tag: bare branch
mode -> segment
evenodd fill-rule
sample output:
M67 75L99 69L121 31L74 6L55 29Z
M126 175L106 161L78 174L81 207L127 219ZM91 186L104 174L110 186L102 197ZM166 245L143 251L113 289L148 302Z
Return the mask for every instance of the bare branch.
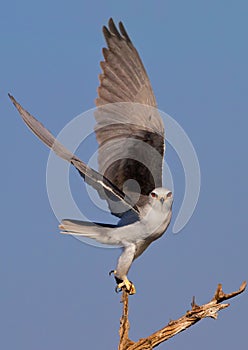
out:
M129 293L128 295L127 291L123 290L122 296L122 300L123 306L122 316L120 320L120 327L119 331L120 339L118 350L125 350L129 348L127 347L135 343L129 339L129 330L130 326L128 318L128 299Z
M216 319L219 311L229 306L229 304L220 304L224 301L232 298L240 294L245 290L247 283L243 282L238 291L227 294L223 292L221 283L219 284L214 295L213 299L209 302L200 306L195 303L195 296L191 304L192 309L186 312L187 313L177 320L169 322L165 327L145 338L143 338L136 342L132 342L128 337L129 326L128 315L128 296L127 292L123 291L122 299L123 303L123 314L121 318L120 332L120 339L119 350L151 350L163 342L190 327L204 318L209 317Z

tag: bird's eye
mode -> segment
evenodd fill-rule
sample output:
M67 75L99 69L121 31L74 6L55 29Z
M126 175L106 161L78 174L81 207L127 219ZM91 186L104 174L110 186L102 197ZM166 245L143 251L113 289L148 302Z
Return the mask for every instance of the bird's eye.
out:
M167 194L167 198L171 198L172 196L172 192L168 192Z
M151 195L152 198L157 198L159 196L154 192L152 192Z

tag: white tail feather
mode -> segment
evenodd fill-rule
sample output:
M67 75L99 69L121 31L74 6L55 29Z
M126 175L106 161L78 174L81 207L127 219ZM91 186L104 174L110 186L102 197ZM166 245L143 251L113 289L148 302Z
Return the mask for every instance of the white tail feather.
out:
M93 239L101 243L109 244L111 240L111 234L113 231L117 226L115 225L87 222L75 220L69 220L65 219L67 220L62 220L61 224L59 226L60 229L62 234L79 235L85 236L85 237Z

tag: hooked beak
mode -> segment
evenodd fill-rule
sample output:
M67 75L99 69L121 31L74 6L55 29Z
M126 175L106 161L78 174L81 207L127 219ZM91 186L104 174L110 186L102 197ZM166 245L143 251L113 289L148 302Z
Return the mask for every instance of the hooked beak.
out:
M163 204L165 199L164 198L163 196L161 199L160 197L160 201L163 206Z

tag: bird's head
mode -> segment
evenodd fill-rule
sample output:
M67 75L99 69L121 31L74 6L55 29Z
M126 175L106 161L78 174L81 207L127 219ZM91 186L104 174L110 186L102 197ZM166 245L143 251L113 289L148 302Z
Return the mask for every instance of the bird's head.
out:
M150 193L149 198L150 203L154 206L165 207L166 210L171 209L173 201L173 196L171 191L165 188L161 187L157 188L156 188Z

